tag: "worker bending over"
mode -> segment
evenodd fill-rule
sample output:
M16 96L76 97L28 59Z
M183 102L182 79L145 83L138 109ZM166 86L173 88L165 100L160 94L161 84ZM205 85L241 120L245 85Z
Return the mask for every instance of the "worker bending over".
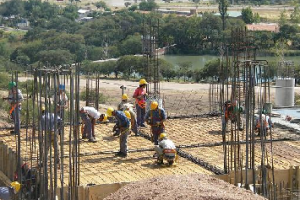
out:
M129 134L130 128L130 121L127 117L124 112L115 110L111 107L110 106L107 110L107 114L109 118L110 117L114 116L117 120L117 124L115 124L119 127L120 133L120 151L115 155L118 156L123 157L127 157L127 139Z
M164 158L168 161L169 165L172 165L174 163L176 156L176 147L174 143L169 139L167 138L167 134L165 133L161 133L159 137L159 140L158 145L155 145L154 149L156 152L158 156L157 160L158 164L163 164L163 160Z
M51 145L51 143L54 149L54 154L56 163L59 163L60 159L59 158L59 153L58 134L59 126L61 122L61 119L57 114L46 112L45 107L42 107L41 129L41 130L46 132L43 133L46 134L46 141L43 142L45 142L44 145L46 145L46 151L43 155L49 156L48 155L48 153ZM43 163L45 160L45 156L42 161Z
M166 114L164 109L158 107L158 102L154 101L152 103L151 101L150 109L146 114L145 119L146 121L151 127L152 136L154 144L157 145L158 143L158 138L160 134L164 132L164 122L166 119Z
M10 104L11 108L9 112L10 116L10 117L14 122L15 130L10 132L13 134L18 134L20 130L21 118L20 120L21 106L22 102L24 99L21 90L16 88L16 82L10 82L9 85L9 94L7 98L6 98Z
M261 114L261 119L259 116L256 118L255 127L255 131L258 132L258 136L260 136L262 130L266 135L268 135L268 131L273 127L273 124L269 116L265 115L266 114ZM263 125L261 128L261 124Z
M16 194L20 191L21 187L21 184L19 182L15 181L11 183L10 187L0 187L0 200L11 200L15 199Z
M147 95L146 90L147 83L145 79L141 79L139 82L139 86L135 91L132 97L136 99L136 104L137 118L137 122L138 126L142 127L146 127L144 123L144 118L146 110L146 99L145 99Z
M82 139L86 139L87 138L89 142L97 142L95 138L95 133L94 128L96 121L97 120L101 121L102 118L103 121L104 117L104 116L100 119L101 115L94 107L90 107L86 106L87 107L82 107L80 110L80 114L84 127L83 132Z

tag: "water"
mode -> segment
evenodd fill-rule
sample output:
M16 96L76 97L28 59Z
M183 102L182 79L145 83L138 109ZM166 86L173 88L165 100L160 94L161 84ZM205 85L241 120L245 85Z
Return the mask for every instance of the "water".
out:
M184 62L191 62L192 64L192 69L201 69L204 67L205 63L211 60L216 59L221 57L217 56L205 55L200 56L196 56L178 55L163 55L158 57L164 59L172 64L177 68L178 68L179 63ZM272 56L268 56L266 57L259 57L256 59L266 60L269 62L278 62L279 58L277 57ZM286 55L285 60L290 60L294 62L295 66L299 64L300 62L300 57L296 56L287 56Z

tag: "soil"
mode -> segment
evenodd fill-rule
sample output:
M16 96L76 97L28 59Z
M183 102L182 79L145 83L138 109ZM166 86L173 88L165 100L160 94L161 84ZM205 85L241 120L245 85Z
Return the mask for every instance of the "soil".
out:
M123 187L116 192L112 194L103 200L197 200L262 200L266 198L264 198L244 189L235 186L218 179L206 175L196 174L191 175L183 175L165 176L163 177L150 179L129 184Z

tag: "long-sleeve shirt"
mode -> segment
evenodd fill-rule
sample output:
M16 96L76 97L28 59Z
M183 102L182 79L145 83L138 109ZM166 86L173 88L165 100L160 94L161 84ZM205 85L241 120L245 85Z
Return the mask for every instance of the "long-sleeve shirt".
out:
M124 112L120 111L114 111L116 112L115 117L117 119L117 123L116 123L119 127L124 128L129 128L130 125L130 121L129 120L126 116Z
M159 140L158 144L160 148L164 150L165 149L176 149L176 147L174 143L169 139L164 139L160 141Z
M41 123L41 127L43 131L55 131L55 114L53 113L46 113L42 115ZM58 129L58 126L61 121L61 119L57 114L56 117L56 129Z

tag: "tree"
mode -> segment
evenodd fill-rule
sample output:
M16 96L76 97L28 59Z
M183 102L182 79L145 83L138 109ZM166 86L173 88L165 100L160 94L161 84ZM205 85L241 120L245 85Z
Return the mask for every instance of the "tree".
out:
M124 4L126 8L132 4L129 2L125 2L125 4Z
M294 7L294 11L291 13L290 17L292 22L295 23L299 23L300 21L300 9L299 5L298 5Z
M287 17L286 10L282 11L280 14L279 25L282 26L287 23L288 19L287 21Z
M251 8L249 7L245 8L243 8L242 11L242 17L243 21L247 24L249 24L253 23L254 19L253 18L253 13Z
M97 8L97 9L102 8L105 10L107 7L106 3L103 1L98 1L100 2L96 2L95 5Z
M211 60L206 63L204 67L201 71L201 77L203 78L207 78L215 76L219 76L219 69L218 71L220 64L220 59L213 59L215 60Z
M180 68L179 71L181 76L183 76L184 80L185 83L187 75L187 74L189 70L192 66L192 63L190 62L182 62L178 64Z
M130 55L141 54L142 49L142 45L141 36L138 34L139 35L129 36L123 41L122 42L119 47L119 50L122 55Z
M141 10L148 11L152 11L158 8L159 6L153 1L147 1L149 2L144 1L139 4L139 9Z
M162 59L158 59L159 66L160 72L160 73L164 79L165 78L168 82L173 78L176 77L176 73L175 69L173 65L167 61Z
M219 0L219 6L218 6L220 14L222 21L222 26L224 32L225 29L225 20L227 17L228 16L227 11L229 4L227 0Z
M55 50L47 50L39 52L37 56L40 62L41 62L46 65L48 64L51 66L56 66L66 64L70 64L74 62L74 57L68 50L64 50L59 49Z

